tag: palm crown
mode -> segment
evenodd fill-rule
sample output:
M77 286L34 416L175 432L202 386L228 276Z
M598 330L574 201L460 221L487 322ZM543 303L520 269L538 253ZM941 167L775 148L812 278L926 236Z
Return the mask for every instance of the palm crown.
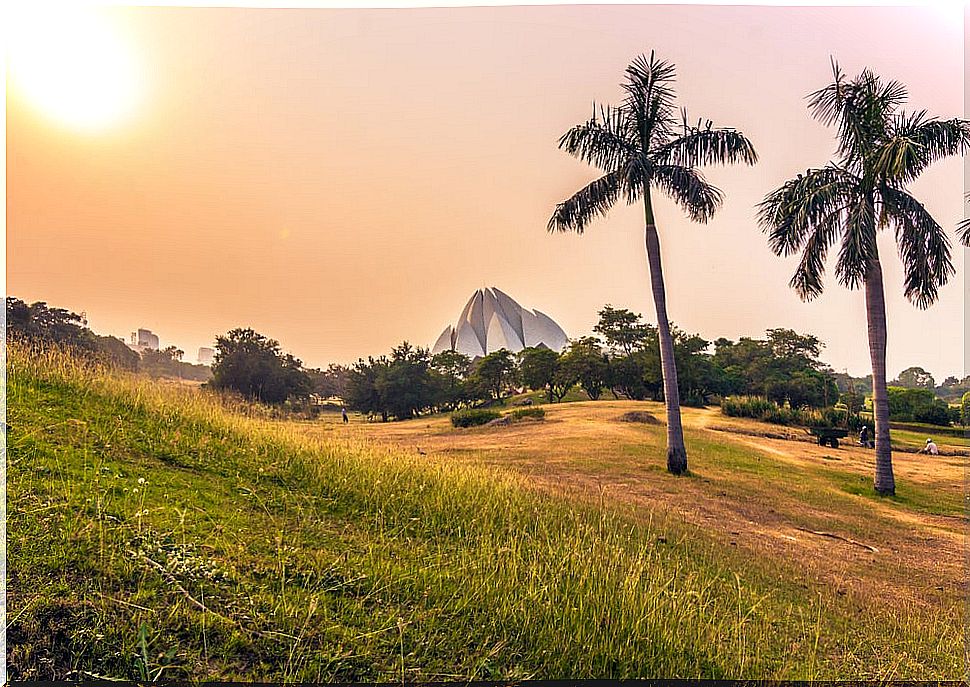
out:
M752 165L757 159L753 146L742 134L732 129L714 128L711 122L689 125L685 111L676 109L673 87L675 72L673 64L657 59L652 52L649 57L641 55L627 67L622 87L626 94L622 104L615 106L594 106L592 117L585 123L572 128L561 137L558 147L606 172L557 206L548 224L549 231L583 231L594 217L606 214L621 196L628 203L638 202L652 186L660 189L676 201L694 221L707 222L723 201L721 191L707 182L695 166L702 164L744 162Z
M802 258L790 283L804 300L821 294L828 250L841 238L835 273L841 284L852 289L862 284L868 263L877 257L876 238L878 230L893 227L904 268L906 297L922 309L936 301L938 290L954 273L947 233L905 188L933 162L962 151L970 144L970 123L959 119L939 120L922 111L907 113L898 109L907 99L906 87L895 81L884 82L868 69L852 80L847 80L837 65L833 63L834 82L810 96L810 108L816 120L838 128L838 160L822 168L808 170L767 196L760 206L759 223L769 235L769 244L777 255L790 255L802 250Z

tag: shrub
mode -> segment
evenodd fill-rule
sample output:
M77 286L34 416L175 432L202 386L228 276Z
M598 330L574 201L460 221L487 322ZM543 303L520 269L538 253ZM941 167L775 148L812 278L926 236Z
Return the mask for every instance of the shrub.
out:
M729 416L736 417L746 417L758 419L762 419L770 412L779 408L777 404L763 397L743 396L728 396L723 399L721 405L722 413Z
M500 417L500 413L496 411L487 409L462 409L456 411L451 414L451 422L454 427L468 427L482 425L487 423Z
M763 397L730 396L723 399L721 405L722 413L726 416L751 418L774 424L786 426L794 425L818 427L840 427L856 430L862 425L858 415L848 414L846 410L833 407L801 410L783 406Z
M545 410L540 407L526 407L524 408L519 408L512 411L511 416L513 420L520 420L526 418L530 418L540 420L544 419L545 415Z

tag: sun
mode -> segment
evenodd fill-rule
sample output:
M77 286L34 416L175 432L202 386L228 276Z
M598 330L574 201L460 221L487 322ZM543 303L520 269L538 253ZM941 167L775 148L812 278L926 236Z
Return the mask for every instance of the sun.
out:
M15 92L46 117L71 128L92 131L108 129L116 125L133 111L139 99L141 83L133 52L123 40L121 33L101 10L60 5L42 5L38 8L18 10L8 17L8 77Z

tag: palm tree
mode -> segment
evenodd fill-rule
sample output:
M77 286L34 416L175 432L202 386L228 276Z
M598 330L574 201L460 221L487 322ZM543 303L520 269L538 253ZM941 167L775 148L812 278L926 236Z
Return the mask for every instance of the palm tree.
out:
M626 95L620 106L594 106L591 119L567 131L559 140L559 148L601 170L605 173L557 206L548 224L549 231L574 231L581 234L596 215L604 216L620 198L631 204L642 201L645 215L645 246L650 270L652 293L656 307L667 422L667 468L673 475L687 472L687 455L683 437L673 342L668 318L659 241L651 195L653 191L664 193L680 205L692 220L706 223L722 204L723 192L707 182L695 166L712 163L756 163L757 156L751 143L740 133L731 129L714 128L710 121L689 126L686 112L675 109L673 85L675 77L674 64L657 59L652 51L650 56L639 55L626 69L622 88Z
M954 273L947 233L906 189L932 162L962 152L970 142L970 122L958 119L939 120L922 111L907 113L898 109L908 99L905 87L896 81L884 82L868 69L849 81L833 60L834 82L810 95L809 109L816 121L838 127L838 158L824 167L806 171L768 195L760 205L759 221L775 254L787 256L801 251L801 259L790 284L805 301L822 294L826 259L829 249L839 241L839 253L835 273L840 283L850 289L864 286L873 381L876 452L875 492L884 495L895 494L890 441L886 372L887 329L882 269L877 246L877 232L890 227L894 230L905 274L905 296L923 310L936 300L939 289Z

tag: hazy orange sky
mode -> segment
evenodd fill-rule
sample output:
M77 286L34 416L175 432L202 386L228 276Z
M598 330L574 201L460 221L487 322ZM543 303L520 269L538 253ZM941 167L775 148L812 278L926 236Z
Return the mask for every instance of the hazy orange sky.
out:
M632 308L654 320L642 243L642 212L620 207L582 236L546 234L546 222L555 204L594 177L594 171L556 149L559 134L588 116L591 101L617 102L623 69L636 54L653 50L677 64L680 101L692 116L739 128L753 140L762 159L758 167L710 169L708 176L726 192L726 204L709 226L693 225L666 201L658 209L670 313L677 326L710 337L762 336L766 327L789 327L818 335L828 344L823 357L839 370L868 372L863 295L830 282L824 297L804 305L787 286L795 261L773 257L754 221L754 204L786 178L831 159L834 133L809 119L804 95L828 82L830 54L852 75L864 66L908 84L913 105L945 118L963 113L963 34L960 8L815 8L696 6L562 6L376 10L113 8L96 15L128 45L139 96L130 112L107 129L90 130L53 120L18 88L14 55L7 92L7 291L11 295L87 312L93 330L123 336L145 326L195 359L196 349L234 326L253 326L313 366L385 352L403 339L429 346L477 288L493 285L557 320L571 337L589 333L603 304ZM938 376L963 375L964 249L953 248L958 273L927 312L904 301L899 263L890 236L883 236L892 373L918 363ZM951 229L962 216L962 162L956 159L934 166L912 189L942 224Z

